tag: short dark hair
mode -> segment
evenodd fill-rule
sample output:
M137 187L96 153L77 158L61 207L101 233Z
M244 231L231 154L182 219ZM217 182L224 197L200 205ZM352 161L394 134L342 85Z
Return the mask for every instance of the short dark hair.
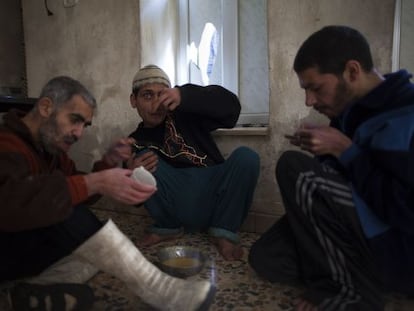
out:
M359 31L346 26L333 25L325 27L314 33L302 44L297 53L294 62L294 71L298 73L313 67L317 67L320 73L331 73L337 75L342 74L345 68L346 63L350 60L355 60L359 62L364 71L368 72L373 69L373 62L369 44L364 36Z
M96 100L89 90L78 81L70 77L66 76L57 76L48 81L41 91L40 98L47 97L51 99L52 101L58 108L71 99L73 96L78 95L82 97L89 106L93 109L97 107Z

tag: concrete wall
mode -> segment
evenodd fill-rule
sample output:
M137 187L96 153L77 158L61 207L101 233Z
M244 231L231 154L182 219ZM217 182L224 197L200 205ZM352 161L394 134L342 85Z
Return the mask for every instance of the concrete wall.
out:
M24 56L22 22L20 8L20 1L14 0L4 0L0 2L0 68L0 95L20 95L25 93L25 77Z
M414 42L413 38L414 22L413 18L414 14L414 1L410 0L401 0L401 19L400 48L400 52L399 67L404 68L413 73L414 71Z
M138 0L80 0L76 7L64 8L61 0L48 0L49 6L54 15L47 17L42 0L23 0L24 24L26 43L29 96L36 96L47 79L58 74L67 74L79 79L94 92L99 103L99 112L95 119L93 126L72 153L80 168L88 169L93 160L97 158L114 137L129 133L136 125L137 117L129 106L128 101L131 79L139 64L139 43ZM304 120L316 122L326 122L326 120L305 108L303 91L299 88L297 80L292 68L292 64L297 48L308 35L325 25L332 24L346 24L357 28L365 34L371 43L375 62L380 72L391 71L391 59L394 10L394 0L382 0L380 6L377 0L268 0L268 20L270 83L270 119L269 134L264 136L222 136L216 137L221 148L226 155L239 145L247 145L258 151L261 157L261 173L251 213L244 227L249 230L262 231L284 212L274 175L275 164L281 152L290 148L282 134L292 132L297 124Z
M98 111L91 128L86 131L83 139L75 145L71 153L79 168L87 171L91 169L91 164L114 139L125 135L134 128L137 118L137 113L130 108L129 99L132 79L139 66L139 13L138 0L117 1L111 0L80 0L76 6L65 8L62 0L48 0L48 6L53 15L47 16L43 0L23 0L24 31L26 46L28 90L29 96L38 96L43 85L52 77L58 75L68 75L79 80L92 91L98 102Z

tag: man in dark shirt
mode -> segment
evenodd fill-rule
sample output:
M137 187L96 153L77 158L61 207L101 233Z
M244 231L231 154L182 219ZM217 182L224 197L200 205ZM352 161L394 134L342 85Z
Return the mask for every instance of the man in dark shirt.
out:
M383 292L389 290L414 295L414 85L410 82L411 74L404 70L382 75L374 67L369 44L361 33L349 27L333 25L325 27L311 35L300 47L294 61L294 69L305 92L305 104L328 117L331 121L329 125L312 126L308 124L298 128L294 135L286 137L303 151L287 151L279 158L276 170L276 176L287 213L252 246L249 258L251 266L262 276L272 281L290 283L304 280L307 289L298 305L296 310L384 310Z
M144 241L144 245L154 244L162 240L177 237L184 230L208 230L219 251L226 260L235 260L240 258L243 253L239 243L238 231L248 213L252 200L259 173L259 156L248 147L240 147L233 151L227 159L223 158L210 132L220 128L233 128L237 122L241 108L237 96L219 85L202 86L187 84L171 88L169 79L163 70L154 65L149 65L139 70L133 80L130 100L132 107L137 109L142 121L130 136L136 140L135 150L138 156L127 164L129 168L143 166L154 174L157 180L158 193L145 202L145 206L155 221Z

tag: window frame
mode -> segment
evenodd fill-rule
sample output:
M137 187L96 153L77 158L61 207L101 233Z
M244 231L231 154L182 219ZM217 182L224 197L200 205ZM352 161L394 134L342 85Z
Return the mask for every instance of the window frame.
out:
M220 45L222 53L223 63L227 65L222 67L221 78L222 76L222 85L234 93L239 95L239 50L238 13L238 0L221 0L222 14L227 17L222 20L222 31L220 34ZM189 0L179 0L179 27L180 31L179 42L179 51L177 54L177 62L178 66L177 75L177 80L178 84L187 83L190 79L189 67L190 63L189 30ZM233 78L237 76L237 80Z
M215 25L219 34L219 47L220 51L218 54L220 65L216 68L220 69L220 82L213 82L221 85L236 94L239 98L242 106L242 110L238 121L237 126L249 127L258 126L267 126L269 122L269 107L270 97L269 82L267 16L267 0L263 0L258 6L254 4L254 15L248 25L246 36L240 42L239 33L240 22L239 13L245 22L251 3L243 0L219 0L215 5L221 5L221 25ZM198 83L197 81L191 82L190 71L194 72L194 67L191 63L190 34L190 0L176 0L172 2L164 0L159 0L160 6L156 14L162 15L159 10L170 10L169 18L175 19L175 32L170 33L171 39L176 40L174 55L172 59L176 64L172 64L168 59L161 59L162 46L158 45L155 53L145 53L143 66L150 62L160 65L168 73L173 84L180 85L187 83ZM146 30L150 31L152 36L157 35L156 26L149 26L149 28L142 27L142 39L146 34ZM143 17L147 22L157 25L165 25L168 20L148 20L148 16ZM260 47L260 53L250 57L249 46L256 48ZM261 31L265 28L265 33L256 38L256 26ZM262 10L265 10L266 21L263 25ZM161 29L160 38L167 34ZM171 9L175 5L175 13L171 15ZM151 37L153 41L159 44L158 40ZM243 9L243 13L239 12L240 5ZM239 53L239 45L242 50L243 54ZM145 2L154 5L155 1L149 2ZM252 37L256 41L251 44ZM144 41L141 46L145 49ZM150 40L150 45L154 44ZM259 75L254 77L255 73Z

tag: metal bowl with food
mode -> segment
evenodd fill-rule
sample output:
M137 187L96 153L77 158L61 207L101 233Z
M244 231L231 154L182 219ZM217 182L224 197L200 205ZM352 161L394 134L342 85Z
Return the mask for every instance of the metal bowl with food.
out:
M160 269L169 274L173 276L180 277L188 277L196 274L200 272L204 266L206 259L203 253L198 249L194 247L186 246L171 246L160 249L157 253L158 258L158 262Z

